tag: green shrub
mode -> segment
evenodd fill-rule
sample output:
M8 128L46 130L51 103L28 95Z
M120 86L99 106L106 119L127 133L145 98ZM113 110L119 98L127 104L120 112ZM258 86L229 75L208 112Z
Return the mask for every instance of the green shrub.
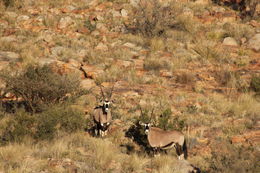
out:
M160 116L158 120L158 127L163 129L165 130L172 129L173 127L173 125L170 121L171 116L172 112L170 108L169 108L165 110L164 110L162 114Z
M24 71L20 72L17 71L15 74L8 72L2 73L0 77L5 81L6 85L5 91L13 93L17 98L20 97L24 100L26 108L31 112L35 112L42 111L43 107L55 104L66 100L68 95L75 96L79 94L81 90L79 86L80 82L79 78L72 74L68 75L61 75L54 73L50 67L46 65L45 66L33 65L28 65Z
M35 138L38 139L50 139L54 138L58 131L63 131L69 133L75 132L75 131L79 130L83 130L85 123L86 125L84 118L83 113L75 109L70 108L65 105L61 106L57 105L59 106L55 106L51 107L47 110L37 115L37 128Z
M256 75L252 77L250 85L250 88L256 92L258 94L260 94L260 76L256 76Z
M14 141L19 142L26 136L33 136L34 132L35 123L36 121L35 117L23 111L19 111L15 114L11 115L9 115L10 117L8 121L5 123L7 123L6 127L1 135L1 141L0 143L3 144ZM1 122L2 120L2 119L0 120Z

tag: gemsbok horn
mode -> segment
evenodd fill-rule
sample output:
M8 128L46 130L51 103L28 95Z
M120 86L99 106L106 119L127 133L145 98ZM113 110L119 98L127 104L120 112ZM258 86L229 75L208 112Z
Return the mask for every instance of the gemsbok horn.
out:
M175 130L167 131L161 129L156 127L151 127L150 123L140 123L139 121L139 124L145 127L145 133L146 133L149 144L153 149L156 152L160 149L166 150L175 147L178 158L180 159L184 156L185 159L187 159L187 155L188 156L186 143L184 135L180 132Z
M95 135L103 137L107 135L107 132L110 125L112 121L112 117L110 108L112 93L113 93L114 85L113 86L108 97L106 97L103 91L102 86L100 86L101 93L102 97L101 103L103 103L99 106L95 107L93 114L93 118L95 125Z

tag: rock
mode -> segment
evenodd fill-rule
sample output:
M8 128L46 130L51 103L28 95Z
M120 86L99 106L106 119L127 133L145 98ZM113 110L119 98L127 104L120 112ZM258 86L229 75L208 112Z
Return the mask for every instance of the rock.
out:
M59 22L58 27L59 29L63 29L67 27L73 23L73 21L71 17L67 16L62 18L61 18Z
M39 38L39 40L43 40L48 43L51 43L52 42L55 35L55 34L49 31L44 31L46 32L41 32Z
M80 85L83 89L87 89L88 90L96 86L96 85L94 81L95 80L89 79L83 79L82 81L81 79Z
M130 4L135 7L138 7L140 2L140 0L130 0Z
M17 41L17 38L13 35L10 36L2 37L1 36L0 41L5 42L13 42Z
M21 15L17 17L17 22L26 21L24 20L29 20L31 18L29 16L25 15Z
M95 37L100 35L100 32L96 30L95 30L91 32L91 35Z
M106 24L101 23L97 23L96 25L96 29L97 29L102 32L108 32L108 30L106 26L104 25Z
M131 61L121 60L117 60L116 64L117 66L126 68L131 66L132 64L132 62Z
M123 45L129 48L133 49L137 46L135 44L128 42L127 42Z
M56 60L49 58L41 58L36 61L40 64L38 65L47 65L55 62Z
M85 77L89 78L94 79L100 75L104 73L104 70L95 66L87 65L85 65L81 67L81 71L83 71L85 75Z
M134 60L134 65L135 69L143 69L144 64L144 60L142 59L134 59L133 62Z
M234 136L233 138L232 136L232 140L231 138L232 143L242 143L246 141L246 139L242 136Z
M230 46L238 46L238 44L236 40L234 38L230 37L226 37L225 39L224 37L223 44L223 45Z
M209 0L196 0L195 3L198 4L208 5L209 4Z
M97 50L108 51L108 46L103 43L99 43L95 48Z
M178 160L178 161L175 166L175 171L179 173L197 173L201 172L199 168L196 167L191 164L186 160Z
M69 64L74 67L78 69L80 69L81 65L81 63L74 59L69 59L68 61L68 65Z
M173 73L170 71L164 70L160 70L160 76L163 77L169 78L173 77Z
M121 16L120 12L114 10L111 12L114 18L117 17L121 17Z
M121 11L121 16L123 17L127 17L128 15L128 14L127 10L123 9Z
M259 52L260 50L260 33L259 33L255 35L250 39L249 40L247 46L249 48L257 52Z
M67 74L72 74L77 75L74 77L78 77L80 78L84 77L83 73L80 69L76 68L70 64L68 63L63 63L65 62L55 60L54 62L50 64L50 65L54 72L55 72L62 75Z
M19 57L20 59L19 54L13 52L9 52L5 51L7 52L3 51L0 51L0 61L18 61Z

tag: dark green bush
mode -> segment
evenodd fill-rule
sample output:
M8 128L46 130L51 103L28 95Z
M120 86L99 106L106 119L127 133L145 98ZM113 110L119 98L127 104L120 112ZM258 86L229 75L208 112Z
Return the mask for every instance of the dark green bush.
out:
M4 144L8 142L14 141L18 142L22 140L25 136L33 136L34 134L35 123L36 121L35 117L21 110L16 113L17 114L10 115L8 115L12 117L6 122L7 124L6 128L7 127L2 134L1 139L1 144Z
M54 72L52 70L49 66L29 65L24 71L20 72L13 73L7 72L2 73L0 77L6 82L6 92L12 92L16 97L20 97L24 100L26 108L31 112L37 112L42 111L43 107L55 104L66 100L68 95L73 96L79 94L81 90L79 86L80 82L79 78L72 74L70 75L64 74L66 75L61 75Z
M84 126L86 125L83 113L66 105L55 105L50 107L46 110L40 113L36 114L31 114L22 110L17 111L13 114L6 115L4 116L9 116L7 122L4 123L4 129L1 129L0 143L5 144L11 142L19 142L23 140L27 136L33 138L37 141L38 140L43 140L47 139L50 140L54 138L57 134L59 132L72 133L78 130L84 130ZM0 121L3 121L3 118L1 118Z
M74 132L78 130L82 130L84 129L85 121L83 113L75 109L73 109L64 105L62 106L55 106L51 107L47 110L37 115L37 125L35 137L37 139L51 139L55 136L58 131L66 131L64 132L70 133Z
M162 114L160 116L158 120L158 127L161 128L165 130L172 129L173 127L173 125L171 121L170 122L171 118L172 112L170 108L169 108L165 110L164 110Z
M250 88L256 92L258 94L260 94L260 76L256 76L256 75L252 77L250 85Z

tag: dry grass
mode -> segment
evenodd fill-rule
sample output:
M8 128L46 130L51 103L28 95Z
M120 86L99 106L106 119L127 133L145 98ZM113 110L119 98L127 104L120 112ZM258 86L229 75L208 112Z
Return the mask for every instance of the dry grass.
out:
M16 28L16 32L10 34L18 41L10 41L0 38L0 50L14 52L19 55L23 67L27 64L33 63L42 58L51 58L67 62L71 58L75 59L82 63L94 65L103 69L105 73L95 78L97 83L121 81L125 87L119 86L119 93L115 93L115 100L113 113L114 119L119 119L120 125L114 123L115 129L104 139L94 138L83 132L75 132L71 134L58 130L53 141L37 141L26 136L19 142L7 143L0 147L0 172L72 172L76 170L80 172L146 173L144 172L167 173L173 172L181 173L181 167L174 150L167 155L162 155L158 157L151 157L139 146L130 139L125 137L125 131L134 121L141 119L139 105L150 112L154 108L153 124L157 126L162 126L168 129L175 128L187 135L190 153L189 161L200 168L205 172L211 172L228 169L229 165L222 161L226 159L228 163L235 165L234 170L240 167L236 162L248 165L254 162L256 152L253 148L244 151L242 146L238 149L231 149L228 155L217 150L216 140L224 149L231 145L229 141L232 137L254 129L259 116L260 104L251 93L247 91L249 84L239 74L232 71L226 64L235 68L249 65L251 60L255 59L253 53L242 44L240 48L226 49L220 44L226 36L234 37L239 43L242 37L248 39L256 33L256 28L239 21L232 23L221 24L220 20L207 24L200 23L200 18L213 17L216 11L222 9L209 3L205 5L194 2L180 2L176 3L142 0L138 7L134 7L126 0L96 0L97 4L92 7L85 0L75 1L70 0L38 1L26 1L8 0L12 3L8 8L0 7L0 36L8 35L9 29ZM43 22L31 24L44 26L48 29L37 33L22 27L12 15L5 12L14 12L18 15L28 15L32 21L43 18ZM186 69L198 65L198 69L205 64L221 68L213 77L213 81L202 80ZM89 94L77 99L73 106L86 110L90 113L95 105L95 97ZM9 123L14 115L6 114L0 117L0 136L4 136L5 130L14 128ZM61 17L70 16L74 23L61 31L56 29ZM206 87L208 85L226 87L232 89L219 93L214 93ZM119 12L123 9L127 10L128 17L113 17L114 11ZM100 23L106 27L108 31L94 33ZM139 63L144 56L144 67L135 67L135 59ZM39 14L33 15L26 8L40 10ZM97 49L98 43L104 43L108 49ZM163 77L162 72L172 73L172 77ZM90 31L85 33L77 32L84 27ZM72 13L65 11L73 7L77 10ZM97 17L98 21L92 21L91 17ZM186 72L177 73L177 69L181 69ZM62 48L55 53L54 48ZM207 76L213 74L201 72ZM227 8L224 12L231 12ZM207 139L204 143L200 139ZM238 162L243 158L245 162ZM253 159L244 159L244 156ZM190 88L185 86L195 86Z

